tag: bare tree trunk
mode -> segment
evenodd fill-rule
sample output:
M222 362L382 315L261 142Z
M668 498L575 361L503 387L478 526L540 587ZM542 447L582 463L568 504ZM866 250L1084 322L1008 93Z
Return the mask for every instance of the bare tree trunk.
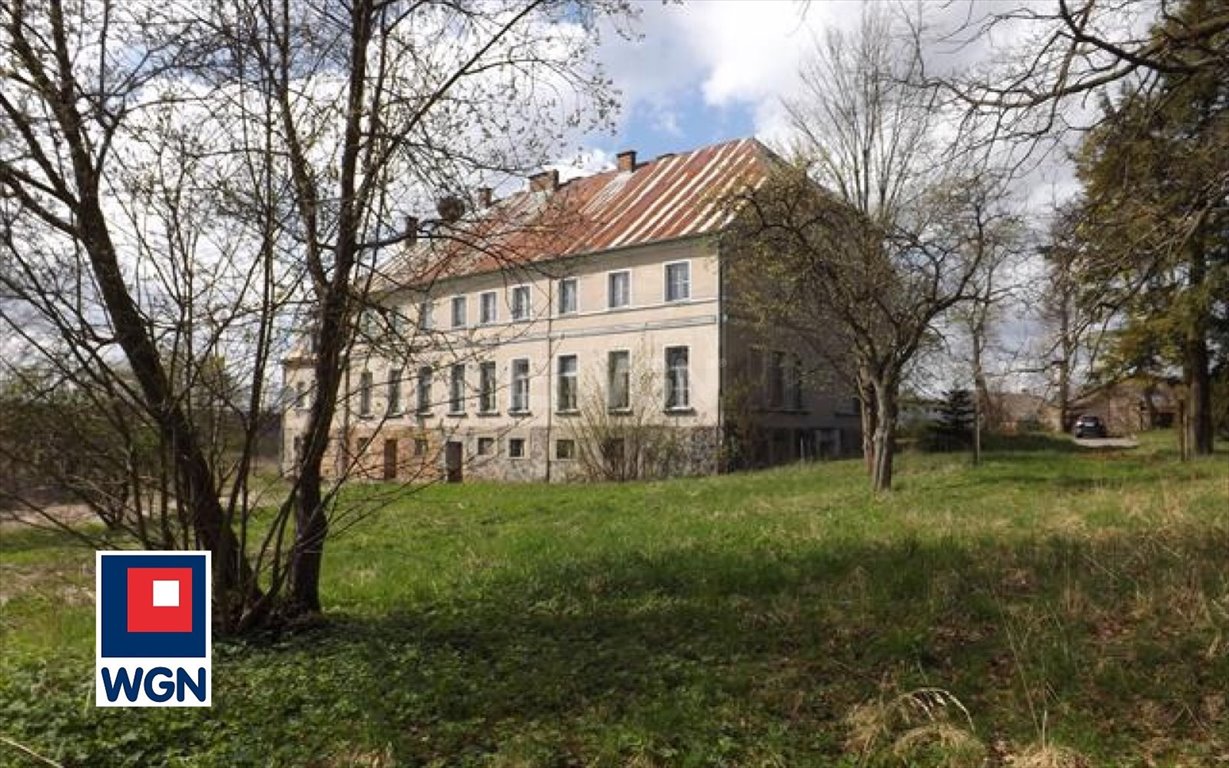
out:
M1198 312L1189 323L1183 343L1183 365L1189 401L1189 413L1188 444L1193 455L1211 455L1213 451L1214 432L1212 415L1210 363L1207 339L1208 312ZM1197 295L1202 291L1206 273L1206 261L1201 238L1193 236L1192 241L1189 268L1190 291Z
M972 342L974 385L974 417L973 440L973 466L980 465L982 449L982 431L985 415L985 405L988 400L988 392L983 368L982 351L984 328L981 323L975 323ZM975 306L974 312L982 311Z
M100 197L103 157L91 143L89 105L73 70L70 23L59 1L46 6L51 34L49 40L36 42L54 56L56 67L50 69L27 37L27 10L22 4L12 9L7 28L14 61L23 65L38 96L54 119L54 131L68 157L67 167L45 166L51 186L34 183L7 163L0 168L5 184L44 221L80 242L88 260L117 343L126 357L149 411L171 453L177 480L173 502L190 527L197 546L208 548L214 555L214 597L220 606L218 632L227 632L256 591L255 581L232 529L227 524L207 454L198 433L177 394L152 334L123 274ZM64 222L24 191L28 188L48 189L73 212L73 222ZM23 125L29 148L40 146L32 130ZM6 102L6 114L18 123L24 116Z
M859 412L861 423L861 437L863 456L868 474L873 475L875 463L874 436L878 424L875 392L868 379L865 375L859 375L857 383L859 395Z
M875 386L875 400L878 419L875 428L873 442L872 489L877 493L891 490L895 449L895 441L897 406L895 388L891 383L876 381Z

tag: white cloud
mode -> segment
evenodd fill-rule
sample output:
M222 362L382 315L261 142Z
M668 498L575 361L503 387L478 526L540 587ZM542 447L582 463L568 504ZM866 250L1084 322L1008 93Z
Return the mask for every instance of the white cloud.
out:
M608 36L598 55L624 96L624 121L643 109L662 132L677 136L678 115L670 108L686 90L697 89L707 104L717 107L744 106L754 115L756 134L765 137L781 132L780 96L796 90L800 63L821 30L857 22L861 3L816 3L807 5L781 0L759 0L752 2L694 2L679 6L642 5L639 40L626 40Z

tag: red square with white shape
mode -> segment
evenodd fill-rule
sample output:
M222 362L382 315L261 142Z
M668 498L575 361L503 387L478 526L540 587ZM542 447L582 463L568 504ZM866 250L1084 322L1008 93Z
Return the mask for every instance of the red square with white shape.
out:
M144 568L135 567L127 569L127 632L192 632L192 570L188 568Z

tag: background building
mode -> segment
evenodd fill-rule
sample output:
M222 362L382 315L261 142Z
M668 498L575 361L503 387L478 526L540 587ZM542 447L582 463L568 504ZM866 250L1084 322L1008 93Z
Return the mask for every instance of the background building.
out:
M731 318L720 234L731 218L725 197L763 179L773 155L756 140L739 140L637 164L635 152L620 153L616 169L560 184L556 171L533 176L527 190L496 201L480 190L475 211L413 246L376 286L350 361L348 395L339 406L326 466L338 473L353 467L362 476L392 480L447 474L451 479L551 480L700 473L848 453L859 448L857 404L834 375L786 335L775 336ZM285 361L285 381L296 396L284 422L284 471L291 472L311 395L311 356L305 349Z

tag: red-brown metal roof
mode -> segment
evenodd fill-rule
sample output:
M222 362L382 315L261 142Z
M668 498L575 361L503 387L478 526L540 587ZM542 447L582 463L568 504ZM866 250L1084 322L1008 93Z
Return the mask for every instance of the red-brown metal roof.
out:
M772 153L755 139L741 139L674 155L663 156L628 171L611 170L572 180L553 190L527 190L512 195L442 231L443 237L434 237L419 244L390 275L395 285L418 285L438 279L525 265L552 259L717 232L732 218L725 198L739 190L758 185L766 177Z

